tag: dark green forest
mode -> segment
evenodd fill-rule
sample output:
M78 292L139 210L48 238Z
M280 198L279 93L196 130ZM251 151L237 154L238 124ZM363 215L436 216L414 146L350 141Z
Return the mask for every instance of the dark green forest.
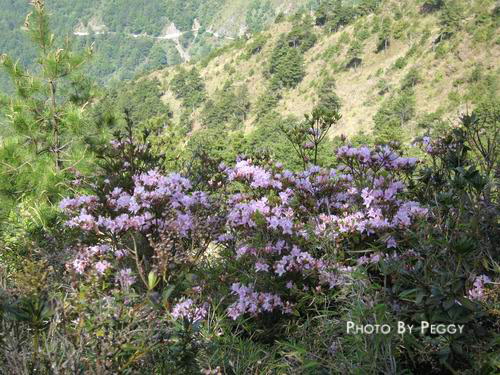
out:
M70 36L76 49L81 49L94 43L96 51L93 64L87 68L86 73L101 83L107 82L111 79L119 80L130 79L139 74L173 64L177 64L182 61L172 41L165 40L160 42L148 37L134 38L130 34L145 34L158 37L167 23L167 8L164 1L147 1L139 7L137 2L123 1L101 1L91 0L79 1L55 0L47 2L46 6L54 16L50 19L51 26L58 38L63 39ZM32 65L35 59L35 51L30 45L25 35L21 31L30 3L24 0L8 1L3 0L0 4L2 11L0 15L0 31L3 36L0 45L0 50L20 60L23 65ZM107 33L103 35L96 35L90 31L88 36L78 36L72 35L79 25L86 26L94 20L105 25ZM9 83L4 74L1 74L0 87L5 89Z
M195 58L203 57L215 48L225 43L224 39L215 38L206 32L225 8L227 0L150 0L146 1L112 0L48 0L45 5L52 16L50 22L56 36L61 39L71 37L75 48L79 49L95 44L94 62L86 68L86 74L102 83L107 83L111 80L119 81L132 79L141 74L181 63L182 58L175 47L175 40L156 40L172 22L183 34L180 39L180 44ZM29 0L0 0L0 32L2 36L0 43L0 52L9 54L26 66L32 66L37 55L25 36L21 31L29 6ZM252 0L247 4L243 3L250 32L258 31L274 20L274 8L269 1ZM6 77L3 73L0 77L0 90L13 89ZM191 32L196 19L201 27L196 36ZM89 35L73 35L76 30ZM103 31L98 27L105 25ZM133 34L141 36L135 38Z

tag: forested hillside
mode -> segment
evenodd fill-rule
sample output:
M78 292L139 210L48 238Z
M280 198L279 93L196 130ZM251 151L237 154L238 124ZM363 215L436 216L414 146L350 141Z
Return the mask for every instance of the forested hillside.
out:
M135 0L51 0L46 2L46 6L53 16L50 22L58 38L72 37L75 47L80 48L94 43L96 51L92 65L88 68L87 73L101 83L106 83L111 79L118 81L132 78L141 73L176 64L191 58L197 58L205 55L215 48L247 32L259 31L274 20L275 15L282 11L289 13L309 4L308 0L293 0L282 6L282 1L270 0L233 1L223 0L149 0L145 1ZM34 51L21 31L29 5L29 0L0 0L0 53L7 53L19 59L22 64L31 65L35 59ZM8 83L3 73L0 77L0 89L6 89Z
M309 0L305 1L247 0L58 0L0 1L0 67L5 89L0 92L0 374L17 375L145 375L282 375L370 374L487 375L500 373L500 64L500 4L492 0Z
M344 135L366 144L369 134L374 135L373 142L396 140L407 144L416 135L435 129L467 108L471 109L486 101L494 101L488 105L496 105L498 86L500 52L499 15L494 1L452 2L428 7L424 1L408 1L398 2L385 1L377 5L351 8L347 5L335 8L337 2L325 2L312 16L308 13L289 19L279 19L268 29L247 39L240 39L194 64L177 68L170 68L150 75L160 80L165 91L164 100L172 108L180 127L187 131L203 129L204 133L216 129L224 142L228 133L237 138L244 133L252 139L278 123L299 121L317 105L338 106L343 119L332 130L332 135ZM205 98L189 104L191 89ZM187 73L197 78L180 85ZM190 81L200 88L190 87Z

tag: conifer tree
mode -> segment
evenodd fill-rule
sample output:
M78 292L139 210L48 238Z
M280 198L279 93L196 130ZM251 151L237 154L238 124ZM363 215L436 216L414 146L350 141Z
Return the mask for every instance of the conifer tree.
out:
M187 70L181 67L170 83L171 89L176 95L176 97L183 100L183 104L187 107L191 107L193 111L204 102L206 95L205 85L199 72L196 67L192 67L191 70Z
M462 22L464 15L464 8L462 3L458 0L451 0L444 3L441 13L439 17L441 26L440 40L449 38L459 30L460 30Z
M61 171L64 165L64 154L71 142L69 135L72 131L77 131L82 122L83 111L90 98L90 91L88 81L84 80L78 72L91 53L91 49L82 54L72 52L69 38L60 45L50 31L48 17L43 0L35 0L31 2L32 10L26 18L24 28L38 49L38 68L33 72L24 71L20 64L5 54L1 55L0 62L14 84L16 94L8 101L7 116L9 124L16 135L25 140L25 143L36 156L47 153L54 159L56 170Z
M360 57L363 51L363 46L362 42L358 40L354 40L351 45L348 51L347 55L348 57L347 68L354 67L354 68L356 72L357 67L361 64L362 60Z
M377 51L384 51L389 47L392 34L392 23L391 18L387 17L384 17L381 28L378 38L378 42Z
M273 76L272 81L272 85L276 87L294 88L302 80L305 75L304 58L300 50L289 46L285 38L281 38L274 49L271 57L270 68L270 72Z
M319 100L318 107L323 109L325 111L335 112L338 113L341 107L341 102L338 96L335 91L336 87L335 79L328 77L320 85L318 94Z

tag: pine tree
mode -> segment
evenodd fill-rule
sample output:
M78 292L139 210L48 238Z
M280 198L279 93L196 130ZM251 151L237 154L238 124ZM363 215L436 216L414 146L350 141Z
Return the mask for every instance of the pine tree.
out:
M354 67L355 71L362 62L362 60L360 57L363 51L363 43L358 40L354 40L351 45L348 51L347 56L348 54L348 59L347 68Z
M335 91L336 87L335 81L333 78L327 77L320 86L318 94L319 100L318 107L326 111L330 111L338 113L340 111L341 105L340 99Z
M0 62L14 84L16 94L9 100L7 114L10 126L19 137L25 139L27 144L36 156L47 153L52 156L57 170L62 170L64 163L64 154L71 142L68 135L81 125L83 110L90 98L88 81L82 79L78 72L91 53L90 49L84 54L72 53L70 41L67 39L59 46L54 35L50 32L48 19L43 0L36 0L31 2L32 10L26 18L24 26L32 40L38 49L38 69L34 72L25 71L21 66L10 57L4 54L0 58Z
M205 101L206 97L206 91L204 82L198 70L193 66L191 70L187 70L181 67L170 83L171 89L175 93L177 98L182 99L185 106L190 107L193 111Z
M440 39L446 39L450 37L457 32L461 28L461 24L464 16L464 8L460 0L451 0L444 3L439 19L440 19L441 28Z
M376 141L378 143L388 143L394 141L401 142L403 139L403 126L415 116L415 93L410 89L406 89L394 95L385 102L382 105L373 118Z
M297 48L290 47L286 39L282 38L278 42L272 53L271 60L270 72L273 76L271 85L276 88L282 87L291 88L295 87L303 78L305 76L304 57L300 50Z
M378 37L378 42L377 51L384 51L389 47L391 38L392 36L392 22L390 18L385 16L382 22L382 26Z

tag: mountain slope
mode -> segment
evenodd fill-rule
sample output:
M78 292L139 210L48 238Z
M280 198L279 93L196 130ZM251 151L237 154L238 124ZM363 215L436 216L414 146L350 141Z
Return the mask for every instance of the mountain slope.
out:
M82 48L94 43L96 50L94 60L86 72L99 81L105 83L112 79L118 80L129 79L143 72L153 70L205 55L215 47L220 46L248 30L257 31L273 20L275 15L281 11L290 12L307 3L307 0L295 0L288 2L286 7L281 6L282 1L258 0L247 1L243 0L144 0L46 0L46 6L52 14L51 20L52 28L56 36L62 38L68 35L74 39L75 48ZM36 57L30 42L21 29L29 7L29 0L0 0L0 53L6 53L21 61L23 65L30 66ZM0 72L0 89L8 87L5 77Z
M318 26L317 16L304 15L301 19L274 24L261 35L256 35L246 41L237 41L204 61L187 67L198 69L206 87L209 106L214 104L228 82L235 86L243 86L248 92L249 108L242 123L246 132L263 125L259 106L265 96L273 93L281 97L272 109L284 117L291 115L300 118L311 110L319 101L318 93L326 80L335 80L336 92L341 101L343 118L332 133L352 136L361 132L372 132L377 122L384 123L384 113L392 110L395 116L400 113L402 119L392 134L406 135L400 140L409 140L410 136L432 125L436 120L456 119L457 114L467 106L472 107L485 96L496 91L499 71L500 51L498 27L498 9L493 1L473 1L468 13L464 7L459 10L464 14L452 34L443 39L447 8L429 12L422 6L422 1L383 1L376 11L357 18L335 32L329 32L325 26ZM290 34L294 27L309 30L317 39L313 46L302 53L305 71L304 76L296 86L273 91L269 89L273 82L271 63L278 41ZM176 76L176 67L152 74L163 82L166 92L164 99L180 117L184 105L170 85ZM193 111L191 115L194 129L199 129L206 122L206 104ZM384 22L390 26L387 48L380 49L381 36L384 31ZM253 54L249 51L259 43L263 44L258 52ZM456 1L461 6L466 3Z

